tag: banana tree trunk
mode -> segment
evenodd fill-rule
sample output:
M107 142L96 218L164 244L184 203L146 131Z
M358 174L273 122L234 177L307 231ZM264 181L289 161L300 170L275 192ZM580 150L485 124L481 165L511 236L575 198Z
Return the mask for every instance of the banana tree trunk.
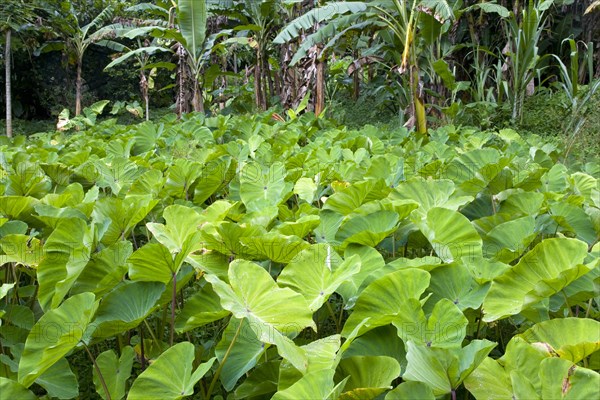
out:
M426 134L427 132L426 114L424 102L421 92L420 87L420 80L418 67L415 65L413 65L410 70L411 87L413 100L414 114L416 121L417 128L417 132L421 134Z
M11 85L11 29L7 29L5 35L6 35L5 52L5 76L6 104L6 133L7 137L12 138L12 108Z
M203 100L202 89L199 84L198 79L194 79L194 93L192 102L193 104L194 111L202 113L204 113L204 105Z
M77 66L76 89L76 95L75 116L80 115L81 111L81 95L82 87L82 57L80 56L77 61Z
M259 50L257 50L255 67L254 74L254 84L256 100L256 105L259 110L263 111L267 109L265 87L264 83L263 60L262 52Z
M146 121L150 121L149 112L149 83L147 78L142 69L140 72L140 87L145 104L145 113Z

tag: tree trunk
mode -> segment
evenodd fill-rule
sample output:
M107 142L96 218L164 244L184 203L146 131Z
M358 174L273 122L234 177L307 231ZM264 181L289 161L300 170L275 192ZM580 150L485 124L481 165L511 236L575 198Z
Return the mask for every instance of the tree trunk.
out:
M316 87L315 112L315 115L318 116L322 113L325 107L325 73L326 61L320 57L321 50L320 49L317 60L316 83L315 81Z
M358 50L355 50L354 54L353 54L355 62L355 69L353 75L353 101L357 101L360 95L360 79L359 70L360 66L358 62L357 62L359 58L359 54ZM361 73L362 75L362 71L360 71Z
M10 28L6 30L5 57L5 78L6 100L6 133L7 137L12 138L12 109L11 86L11 30Z
M262 55L260 51L257 51L256 57L256 61L254 73L254 85L256 100L256 105L258 110L262 111L266 110L265 97L263 84L262 61Z
M82 55L78 57L77 64L76 90L76 97L75 114L76 116L80 115L81 111L81 99L82 79Z
M202 90L197 79L195 77L194 80L194 88L193 105L194 111L202 113L204 113L204 106L203 101Z
M145 113L146 121L149 121L150 117L149 116L149 83L147 78L142 69L140 72L140 87L145 104Z
M411 66L410 72L411 86L412 95L413 99L414 115L416 121L417 129L418 134L426 134L427 132L426 114L424 102L421 92L420 85L421 87L418 67L415 62L415 65Z

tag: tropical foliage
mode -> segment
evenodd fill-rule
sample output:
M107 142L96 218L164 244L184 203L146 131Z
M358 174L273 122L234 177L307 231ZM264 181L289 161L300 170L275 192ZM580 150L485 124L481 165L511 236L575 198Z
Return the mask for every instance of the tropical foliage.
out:
M279 122L267 113L251 117L211 117L191 113L178 122L174 115L135 126L117 125L115 119L93 125L80 133L41 133L3 146L0 246L2 250L2 319L1 391L13 398L74 398L92 387L102 399L137 398L178 399L186 396L248 398L430 398L471 394L476 398L597 398L600 305L597 298L600 257L600 211L597 162L566 166L560 149L534 137L524 138L511 129L485 132L448 126L430 132L430 140L413 136L407 129L381 130L369 126L355 132L310 114ZM78 369L85 356L94 367L87 377Z
M598 1L546 0L374 0L370 1L228 0L5 0L0 6L5 74L6 137L0 135L0 392L2 399L319 399L600 399L600 164L597 159L600 92ZM50 125L26 135L18 124L13 135L12 116L40 117L33 104L42 99Z

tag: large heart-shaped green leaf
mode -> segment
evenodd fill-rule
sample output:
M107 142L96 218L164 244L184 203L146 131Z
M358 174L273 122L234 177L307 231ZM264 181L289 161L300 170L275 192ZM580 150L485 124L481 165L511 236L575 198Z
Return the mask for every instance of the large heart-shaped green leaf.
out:
M352 243L375 247L384 239L396 230L399 221L399 217L397 213L393 211L379 211L365 216L359 215L355 215L349 216L347 221L342 224L335 238L342 243L342 248Z
M201 364L193 372L193 363L195 356L195 352L194 345L189 342L183 342L175 345L164 352L144 371L137 377L132 386L127 398L129 400L147 400L154 399L159 400L171 399L176 400L193 394L195 385L210 369L216 358L212 358L205 363Z
M152 311L160 298L165 289L165 284L158 282L128 281L124 281L122 284L104 296L100 305L97 310L96 315L93 322L95 329L91 334L95 338L107 338L121 333L134 328L142 322Z
M368 202L385 198L391 190L382 179L377 180L369 180L353 184L336 192L327 199L322 209L331 210L343 215L347 215L353 212L363 204Z
M184 307L177 316L175 327L178 333L183 333L223 318L229 314L229 311L225 310L221 307L219 296L213 290L212 285L207 284L186 300Z
M128 345L122 349L119 359L113 350L108 350L100 354L96 358L96 363L101 373L109 395L111 400L120 400L125 396L127 379L130 377L135 355L133 348ZM95 368L93 378L97 393L105 400L109 399L100 380L97 370Z
M92 215L95 221L101 222L105 221L109 224L107 229L102 238L102 243L106 245L110 245L120 240L125 240L131 233L133 229L139 222L143 220L146 216L159 201L148 195L137 195L133 196L128 196L123 199L109 197L98 200L95 204L94 211Z
M521 255L533 240L537 234L534 230L535 228L535 219L531 216L526 216L517 219L501 223L490 230L484 238L483 245L483 255L486 257L508 263Z
M600 349L600 322L587 318L562 318L540 322L518 336L533 346L540 347L552 355L556 355L572 362L576 363ZM569 335L564 335L566 331Z
M449 393L457 388L486 357L497 344L486 340L475 340L463 348L437 348L418 345L411 341L407 342L407 369L403 376L405 381L419 381L427 384L432 388L434 395L438 396Z
M282 201L284 196L292 189L292 184L285 181L286 172L283 163L275 162L268 169L263 167L257 163L249 163L242 169L240 179L240 197L249 212L256 211L268 206L276 206Z
M429 284L430 275L425 271L417 269L407 269L388 274L378 279L365 288L358 298L353 310L345 324L342 333L345 337L366 318L369 318L368 322L362 327L361 332L365 332L378 326L382 326L391 323L407 308L410 299L419 299Z
M90 257L90 247L92 243L93 230L88 227L85 221L77 218L70 218L61 221L50 235L44 246L44 256L38 267L39 292L38 297L42 309L47 310L57 307L68 292L85 267Z
M425 220L413 220L428 240L438 256L446 262L451 262L455 260L459 260L465 256L474 256L482 254L482 239L468 219L459 213L455 211L444 208L435 207L430 209Z
M543 241L520 259L519 263L494 280L483 304L484 314L484 320L488 322L516 314L522 310L559 291L573 281L588 272L592 267L581 264L587 255L587 245L583 242L575 239L557 238L551 238Z
M413 213L416 219L421 219L426 218L429 211L435 207L441 207L450 210L456 210L461 206L473 200L472 196L460 196L454 197L453 194L455 190L454 183L449 180L428 180L418 177L401 183L390 195L390 199L412 200L418 203L419 207Z
M230 264L229 273L230 286L213 275L206 275L206 280L212 284L215 291L220 297L223 308L232 312L235 317L241 319L246 318L250 327L262 342L276 345L280 354L301 371L305 371L307 366L306 356L304 351L298 347L286 335L294 336L307 327L316 328L307 301L299 294L288 288L279 288L267 271L255 263L243 260L235 260Z
M129 277L133 280L138 281L161 282L165 284L169 283L176 272L176 268L174 262L173 257L167 247L159 243L148 243L143 246L134 252L128 259L129 269Z
M428 304L436 304L437 301L443 298L451 300L462 311L468 308L477 309L481 306L491 283L480 284L474 279L469 270L463 263L454 263L447 266L441 266L430 271L431 277L430 287L429 288L432 294L430 301L426 304L425 309L429 309ZM478 268L482 264L477 264Z
M265 352L267 348L259 339L251 328L247 324L247 320L240 320L232 317L215 349L215 354L218 360L223 366L221 370L220 378L224 388L230 392L235 386L239 378L254 367L257 363L261 355Z
M307 357L307 370L304 374L298 370L290 363L284 360L280 365L279 372L278 389L281 391L291 386L298 381L304 376L313 372L321 371L326 372L335 369L338 361L336 357L336 353L340 349L341 339L340 335L334 335L313 341L301 347L305 350Z
M399 376L401 371L399 363L394 358L383 356L354 356L341 360L335 375L341 378L349 377L344 388L345 394L348 398L352 398L353 394L368 390L372 394L379 394L391 388L391 382Z
M43 373L75 347L82 338L85 330L91 319L96 308L95 297L92 293L83 293L69 298L60 306L45 313L36 323L29 334L19 363L18 380L23 386L28 387Z
M18 382L4 377L0 377L0 393L8 399L31 400L35 400L39 398L32 392Z
M398 334L406 344L409 341L430 347L453 347L460 346L466 335L466 329L469 322L452 300L443 299L436 303L430 316L426 317L419 300L413 298L408 300L404 312L398 314L397 318L393 321L393 325L397 328Z
M336 291L339 285L350 278L360 270L360 257L355 255L343 260L329 245L317 244L300 252L283 270L277 280L281 286L288 287L303 295L308 302L311 311L315 312L326 302L331 294Z
M585 368L563 359L553 358L547 358L541 362L539 374L542 382L542 389L541 394L543 399L590 399L597 398L600 393L600 374L590 369Z
M247 237L241 238L241 242L248 248L250 252L259 254L275 262L282 263L287 263L293 260L299 252L307 248L309 244L297 236L286 236L276 232L270 232L261 236Z
M74 284L71 293L82 293L88 291L100 296L113 289L117 284L121 282L128 270L127 263L127 259L131 256L133 249L132 244L128 241L120 241L91 255L91 258Z

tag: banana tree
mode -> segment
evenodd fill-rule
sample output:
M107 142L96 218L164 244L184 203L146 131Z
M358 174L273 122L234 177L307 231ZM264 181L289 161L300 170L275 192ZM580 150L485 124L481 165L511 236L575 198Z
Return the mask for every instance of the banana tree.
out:
M165 68L172 71L177 65L169 62L150 63L150 60L153 55L163 52L172 52L169 48L164 46L165 40L154 38L151 43L148 39L143 38L149 31L154 30L161 31L166 35L167 31L158 26L154 29L146 27L141 28L134 25L122 24L113 24L102 29L102 31L116 38L123 38L132 40L136 43L137 47L130 47L118 42L114 40L102 40L97 44L105 46L122 54L116 58L104 68L106 70L122 64L133 58L136 62L140 76L140 90L145 103L145 114L147 122L150 118L149 97L149 91L151 87L152 74L147 74L147 69Z
M306 36L298 48L290 62L290 66L294 66L303 58L311 59L303 80L310 82L314 79L314 90L316 94L315 103L315 114L319 114L323 111L325 104L325 51L324 40L341 28L348 24L349 19L354 20L359 17L367 8L367 4L360 2L333 2L310 10L292 21L282 29L273 41L276 44L287 44ZM302 91L298 97L304 97ZM311 30L312 34L306 35Z
M10 0L0 8L0 31L5 37L4 55L5 71L5 94L6 116L6 134L8 138L12 137L12 107L11 84L12 77L11 62L12 32L18 30L24 25L32 20L34 16L34 7L31 3L20 0Z
M203 89L201 79L202 70L207 60L206 37L208 13L206 0L179 0L177 3L177 12L179 27L182 36L181 45L179 52L180 56L186 59L191 72L193 88L193 96L192 103L194 111L200 112L204 112L204 101L202 91Z

